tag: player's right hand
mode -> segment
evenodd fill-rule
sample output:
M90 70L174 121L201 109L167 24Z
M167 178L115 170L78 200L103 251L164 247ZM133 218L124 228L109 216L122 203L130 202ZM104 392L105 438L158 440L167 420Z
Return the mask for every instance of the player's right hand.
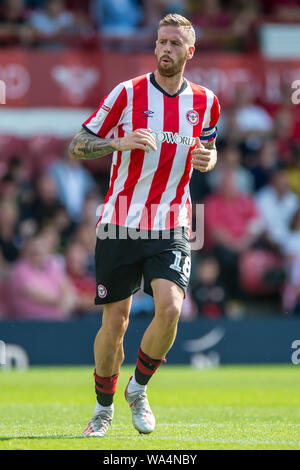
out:
M148 152L152 149L152 150L156 151L157 149L156 142L152 134L150 129L136 129L136 130L124 137L120 138L113 139L111 144L116 150L123 151L138 149Z

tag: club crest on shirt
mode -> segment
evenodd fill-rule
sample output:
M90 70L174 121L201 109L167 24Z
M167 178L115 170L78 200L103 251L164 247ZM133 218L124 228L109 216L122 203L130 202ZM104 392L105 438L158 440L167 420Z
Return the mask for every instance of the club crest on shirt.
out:
M186 116L187 119L190 124L194 126L198 124L199 122L199 116L198 112L192 109L192 110L187 111Z
M105 298L107 294L107 290L103 285L99 284L98 287L98 296L101 298Z

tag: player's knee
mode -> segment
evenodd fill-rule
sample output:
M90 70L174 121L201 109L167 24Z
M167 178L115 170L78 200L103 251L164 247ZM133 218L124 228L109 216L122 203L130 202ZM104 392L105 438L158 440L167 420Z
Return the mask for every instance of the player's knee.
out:
M127 329L129 321L129 318L128 313L121 310L118 310L114 312L110 312L109 318L106 319L106 330L108 334L117 340L117 341L123 337Z
M168 329L176 325L178 321L180 314L180 306L175 303L168 303L170 304L160 305L157 310L156 315L162 327L163 328Z
M123 337L126 331L128 326L129 320L127 315L121 315L123 314L119 315L114 319L113 326L115 333L117 337Z

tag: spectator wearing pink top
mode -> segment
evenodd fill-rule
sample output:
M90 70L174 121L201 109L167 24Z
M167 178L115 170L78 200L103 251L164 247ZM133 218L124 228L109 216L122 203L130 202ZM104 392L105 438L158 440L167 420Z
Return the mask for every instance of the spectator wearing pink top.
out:
M12 270L8 284L9 294L10 316L19 319L53 320L60 321L68 318L76 302L76 297L73 289L67 278L63 269L55 262L52 259L45 249L42 237L33 237L27 243L21 257Z
M239 298L238 273L238 262L239 254L244 252L253 246L263 232L263 225L256 204L255 200L251 195L241 192L238 188L236 175L230 168L223 171L218 183L218 187L216 191L208 196L204 201L205 217L205 237L204 248L209 249L213 248L222 269L222 276L225 287L230 298Z

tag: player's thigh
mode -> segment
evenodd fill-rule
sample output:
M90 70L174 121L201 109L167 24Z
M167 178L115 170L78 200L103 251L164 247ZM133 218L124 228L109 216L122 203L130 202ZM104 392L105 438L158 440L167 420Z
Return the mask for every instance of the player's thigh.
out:
M142 275L142 263L135 260L135 250L133 244L126 240L97 239L95 255L95 260L97 288L95 304L105 304L114 303L128 298L136 292L140 287Z
M155 278L151 281L152 290L155 307L155 314L159 316L168 317L171 322L179 317L181 310L184 297L184 293L183 289L172 281L167 279Z
M153 281L157 279L166 280L170 281L178 287L182 292L184 297L189 283L191 267L190 248L188 244L185 245L181 243L181 245L174 248L174 250L166 250L152 256L148 257L144 264L143 270L144 280L144 288L145 292L151 295L154 295L153 286L154 285ZM167 286L170 284L166 283L162 283L163 288L159 288L159 298L164 297L163 291L165 287L165 295L166 299L169 298L170 290Z
M132 296L130 296L125 299L118 301L105 304L103 309L102 320L102 326L107 333L124 335L128 326L129 320L130 311L132 302Z

